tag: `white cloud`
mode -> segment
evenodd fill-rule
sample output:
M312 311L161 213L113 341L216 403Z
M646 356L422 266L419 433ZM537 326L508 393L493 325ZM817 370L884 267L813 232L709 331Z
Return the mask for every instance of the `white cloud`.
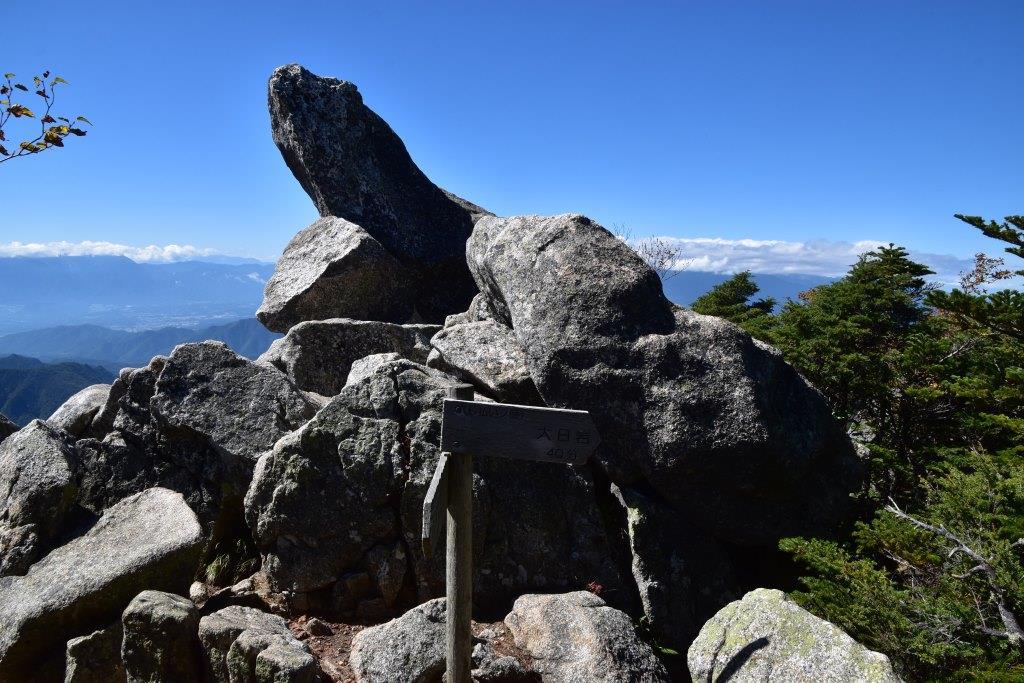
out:
M0 257L31 256L123 256L138 262L147 263L163 263L188 260L218 255L216 250L188 245L169 244L164 246L152 245L139 247L102 241L86 241L78 242L58 241L38 243L14 241L0 244Z
M773 273L778 274L797 273L834 277L844 275L862 253L886 244L875 240L845 241L815 240L803 242L796 241L708 238L704 237L690 238L663 237L659 238L672 243L680 249L679 264L690 270L732 273L747 270L757 273ZM935 279L945 283L955 283L959 272L971 268L973 259L949 255L910 251L911 258L927 265L936 272Z
M756 273L794 273L833 276L843 276L861 253L885 244L881 241L863 240L855 242L822 240L798 241L712 238L708 237L684 238L662 237L680 248L680 264L690 270L730 273L748 269ZM82 241L24 242L0 243L0 257L25 256L81 256L90 255L123 256L141 263L164 263L222 256L217 250L178 244L134 246L102 241ZM948 255L912 251L910 256L937 271L936 279L944 283L956 283L958 273L972 267L972 259ZM247 277L258 279L258 273Z

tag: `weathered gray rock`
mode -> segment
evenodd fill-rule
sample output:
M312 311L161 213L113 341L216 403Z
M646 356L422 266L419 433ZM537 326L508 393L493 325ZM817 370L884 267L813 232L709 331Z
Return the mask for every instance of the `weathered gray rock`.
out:
M488 320L493 320L495 316L492 312L486 295L481 292L475 295L467 310L463 312L446 316L444 327L451 327L457 325Z
M693 681L728 680L735 683L775 680L797 683L842 682L900 682L886 655L866 649L836 626L805 611L780 590L758 589L725 607L704 625L688 652L688 663Z
M848 494L859 485L860 469L849 442L821 395L771 348L757 342L735 325L678 308L665 299L659 277L621 240L583 216L568 214L552 217L480 218L466 248L469 265L497 320L512 329L525 353L530 374L547 405L590 410L602 435L602 445L596 456L614 481L627 486L646 482L668 501L715 534L737 543L773 545L780 536L816 533L833 527L848 511Z
M525 595L517 599L512 610L505 620L517 644L531 655L533 669L542 675L543 680L556 682L621 681L653 682L669 680L667 672L648 644L639 638L628 615L607 605L602 599L589 592L581 591L572 593L547 595Z
M312 417L315 411L313 404L281 373L237 355L221 342L203 342L178 346L168 359L156 383L156 392L151 402L152 409L160 423L176 430L190 430L206 438L220 450L244 462L252 463L280 437L302 425Z
M241 683L313 683L317 680L319 671L314 658L306 646L290 634L267 633L248 628L240 634L231 645L227 657L229 681Z
M476 292L464 262L465 244L476 216L486 213L483 209L441 190L427 179L410 157L402 141L386 123L365 105L354 83L317 76L293 63L276 69L269 82L269 103L274 140L291 170L323 216L338 216L361 226L410 270L418 318L430 322L441 322L447 314L463 311Z
M35 523L11 528L0 524L0 576L21 575L27 572L31 564L38 558L41 551L41 544Z
M442 597L424 603L410 610L400 617L383 624L367 628L357 634L353 640L349 662L360 683L387 683L398 680L414 683L425 683L439 681L445 670L445 627L446 601Z
M475 683L531 683L542 679L533 672L528 671L514 656L503 656L486 660L471 671L472 679Z
M256 315L269 330L286 333L292 326L304 321L343 317L404 322L412 316L413 301L409 286L410 276L399 262L373 237L364 229L341 218L325 216L297 234L289 243L278 261L273 275L265 287L264 299Z
M282 373L272 367L240 357L218 341L180 345L168 358L157 357L145 368L124 371L113 384L107 404L95 418L89 432L101 438L80 440L77 445L82 462L79 501L84 507L97 513L124 497L153 486L162 486L181 492L210 530L227 515L240 517L241 499L247 489L256 458L284 435L313 416L317 406ZM231 508L223 509L225 500Z
M67 434L39 420L35 420L26 427L0 443L0 575L11 573L23 573L39 551L56 535L73 505L77 491L77 474L78 464L73 442Z
M680 513L639 492L612 484L612 490L626 514L626 526L632 558L631 567L643 612L658 642L682 652L691 643L701 627L722 606L739 595L737 579L733 576L732 565L720 544L688 523Z
M86 635L69 640L66 646L65 683L122 683L127 680L125 670L121 658L122 630L120 622L115 623Z
M107 510L103 516L86 534L55 550L33 565L25 576L0 578L0 611L5 617L0 623L0 680L16 680L30 671L40 660L62 650L68 635L87 632L116 620L132 598L144 589L186 590L196 568L202 547L202 536L198 520L179 494L165 489L154 488L128 498Z
M198 624L207 678L220 683L234 683L267 682L296 683L316 680L316 664L306 645L292 636L285 621L281 617L243 606L230 606L202 618Z
M263 569L278 589L294 594L333 591L335 609L368 611L376 598L399 606L444 593L443 550L429 561L423 555L420 541L422 502L439 456L438 445L443 394L456 380L405 360L387 363L365 380L347 387L305 427L281 440L259 461L246 500L246 517L263 558ZM482 457L476 460L474 494L475 591L477 601L498 603L526 589L581 586L594 579L612 588L625 585L612 559L611 543L594 500L594 485L585 469ZM368 586L346 579L349 575L363 576ZM386 552L389 562L380 563L377 552ZM404 539L404 560L395 550ZM404 585L415 586L415 593L404 594Z
M9 436L19 430L19 426L1 413L0 414L0 443Z
M498 656L490 642L485 641L474 644L471 657L472 665L471 676L474 683L530 683L541 680L537 673L528 671L519 660L512 656Z
M353 362L350 369L345 383L346 385L355 384L362 381L376 372L379 367L390 362L401 360L403 358L397 353L381 353L377 354L372 354Z
M0 520L12 527L28 524L37 524L39 534L47 535L54 533L74 499L76 491L75 479L76 461L73 442L66 434L39 420L35 420L0 444Z
M97 384L86 387L66 400L47 420L48 423L76 437L81 436L91 424L94 417L105 405L111 388L111 384Z
M434 325L402 325L374 321L337 318L328 320L305 322L292 327L284 338L279 339L259 358L260 362L272 364L290 377L299 388L326 396L336 396L345 385L353 362L372 354L393 353L415 362L425 362L430 351L430 339L440 328Z
M430 342L433 348L427 361L428 366L438 368L474 385L477 391L500 402L522 404L539 404L541 400L527 367L526 355L511 329L493 320L485 320L447 326L434 335Z
M198 636L199 613L192 601L182 596L167 592L147 590L137 595L122 613L123 637L121 656L129 683L158 683L178 681L199 681L202 674Z
M149 403L152 396L156 379L162 370L167 358L163 356L156 356L143 368L125 368L120 371L119 376L112 384L105 403L93 419L92 423L86 431L85 436L101 439L115 429L115 422L119 430L130 431L133 426L137 430L150 420Z

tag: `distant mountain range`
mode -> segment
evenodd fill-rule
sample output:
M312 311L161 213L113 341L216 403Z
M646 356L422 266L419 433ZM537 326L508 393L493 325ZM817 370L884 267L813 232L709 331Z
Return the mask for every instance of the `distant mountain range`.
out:
M153 356L169 353L178 344L210 339L223 341L241 355L255 359L280 335L267 331L252 315L261 302L265 283L273 273L274 265L231 258L163 264L138 263L123 257L104 256L0 257L0 411L22 425L35 417L46 417L71 395L89 384L110 382L120 368L145 366ZM753 277L762 290L760 296L773 296L780 305L805 290L829 282L829 278L800 274L757 274ZM685 270L664 282L665 296L685 306L730 275Z
M36 359L15 355L0 358L0 412L21 426L36 418L46 418L70 396L89 385L111 382L116 374L105 368L76 363L46 364Z
M10 354L26 355L49 362L70 361L100 366L113 370L125 367L137 367L147 364L155 355L167 355L177 344L208 340L223 341L237 353L250 358L257 358L280 334L268 331L254 317L226 324L200 328L171 327L135 332L111 329L95 325L67 325L16 333L0 337L0 356Z
M59 326L91 325L122 330L155 330L168 327L195 328L251 317L261 302L265 283L273 273L274 265L225 257L209 261L191 261L157 264L136 262L120 256L61 256L57 257L0 257L0 335ZM713 272L683 271L665 283L666 296L684 306L729 276ZM808 288L830 281L823 277L800 274L756 274L755 278L766 296L774 297L781 303Z
M196 261L158 264L140 263L118 256L60 256L56 257L0 257L0 335L60 325L89 324L121 329L152 329L169 326L193 327L252 317L261 302L265 283L273 271L273 263L219 263Z

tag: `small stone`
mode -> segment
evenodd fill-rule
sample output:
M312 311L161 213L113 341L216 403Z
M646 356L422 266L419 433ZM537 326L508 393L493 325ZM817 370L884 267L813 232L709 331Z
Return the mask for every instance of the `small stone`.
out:
M126 674L121 657L122 627L119 621L105 628L95 631L88 635L69 640L66 646L65 683L120 683L126 681Z
M310 635L321 637L327 637L333 635L333 630L330 625L315 617L313 617L306 622L305 629Z
M206 675L218 683L235 683L229 674L229 655L236 640L245 632L251 632L252 636L280 636L284 641L293 640L299 650L308 651L306 646L293 637L284 619L253 608L238 606L230 606L200 619L198 631L203 653ZM248 637L236 651L234 667L239 670L251 670L255 665L253 661L259 649L252 638Z
M386 623L364 629L354 637L349 663L361 683L389 683L393 681L414 681L419 682L438 681L445 669L445 599L435 599L422 604L399 617Z

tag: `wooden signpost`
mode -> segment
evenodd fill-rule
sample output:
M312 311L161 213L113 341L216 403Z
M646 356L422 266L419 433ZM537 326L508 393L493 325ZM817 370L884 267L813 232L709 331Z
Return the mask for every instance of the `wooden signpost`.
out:
M442 533L446 532L446 654L448 683L465 683L471 680L472 528L472 472L474 454L565 464L584 464L601 441L588 412L473 401L474 391L468 384L448 389L442 413L441 455L424 500L421 538L424 553L429 559L442 542Z

